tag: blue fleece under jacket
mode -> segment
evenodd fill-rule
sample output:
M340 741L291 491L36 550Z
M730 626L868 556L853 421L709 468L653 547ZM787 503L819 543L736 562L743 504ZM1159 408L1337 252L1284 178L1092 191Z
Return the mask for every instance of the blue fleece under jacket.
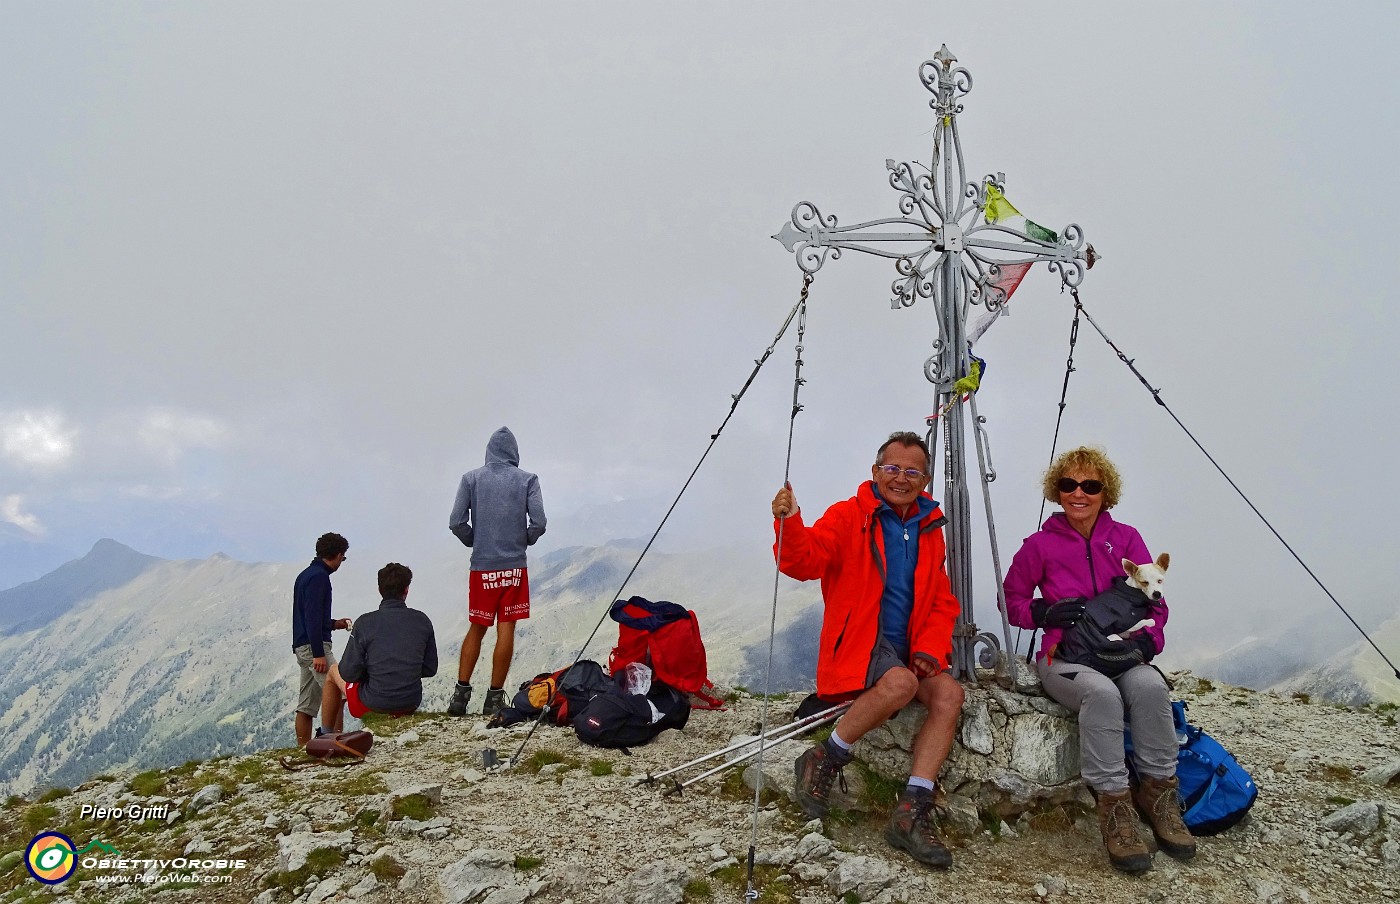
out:
M913 591L915 567L917 563L919 538L918 524L938 505L932 499L921 495L907 518L902 520L892 507L880 496L878 486L872 482L876 497L881 500L876 515L882 529L886 572L884 592L881 598L881 624L883 636L893 645L900 657L907 660L909 655L908 623L913 607Z
M526 568L526 548L534 544L546 531L546 520L538 477L519 468L518 443L509 428L503 426L493 434L488 443L484 466L464 474L461 480L449 523L450 530L465 545L472 548L471 569L477 571Z

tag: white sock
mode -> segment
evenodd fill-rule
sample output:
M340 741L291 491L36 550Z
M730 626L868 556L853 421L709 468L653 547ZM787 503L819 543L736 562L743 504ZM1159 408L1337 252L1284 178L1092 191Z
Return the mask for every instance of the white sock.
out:
M936 784L933 780L912 776L910 776L906 784L907 789L920 788L925 789L931 792L935 790Z

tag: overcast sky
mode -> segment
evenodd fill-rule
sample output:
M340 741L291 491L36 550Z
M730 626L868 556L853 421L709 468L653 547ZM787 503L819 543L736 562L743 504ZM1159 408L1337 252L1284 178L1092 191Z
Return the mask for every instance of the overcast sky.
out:
M407 561L452 552L446 521L459 474L480 464L490 432L509 424L542 485L556 538L588 525L572 512L622 500L638 534L653 528L796 299L801 273L773 235L803 199L848 223L898 214L883 160L929 161L932 116L917 68L945 42L975 79L959 120L969 177L1006 172L1008 197L1031 219L1056 229L1077 221L1104 258L1082 287L1085 306L1343 601L1395 609L1396 416L1395 165L1400 87L1392 65L1397 13L1389 6L1259 3L968 5L921 3L38 4L0 1L0 508L5 554L72 553L107 535L156 555L302 560L325 529ZM1060 444L1104 444L1127 478L1119 515L1172 557L1174 618L1225 618L1228 632L1305 607L1334 619L1331 607L1087 324L1082 328ZM930 303L890 310L891 261L851 253L825 266L813 284L792 482L809 513L851 493L889 430L922 428L934 395L921 370L937 331ZM1035 526L1067 348L1071 303L1042 266L978 347L990 368L980 399L998 476L993 488L1004 563ZM769 499L782 478L795 333L783 339L673 518L678 539L766 544Z

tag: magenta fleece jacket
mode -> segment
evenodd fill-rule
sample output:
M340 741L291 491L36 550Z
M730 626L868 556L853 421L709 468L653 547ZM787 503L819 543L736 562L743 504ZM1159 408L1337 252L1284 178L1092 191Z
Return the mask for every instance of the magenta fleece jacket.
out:
M1108 589L1114 577L1124 574L1122 559L1126 558L1140 565L1153 560L1137 530L1126 524L1116 522L1107 510L1100 512L1088 541L1072 527L1063 513L1052 514L1038 532L1027 538L1013 560L1004 582L1009 621L1022 628L1035 628L1030 609L1032 599L1038 596L1052 602L1074 596L1091 598ZM1154 613L1157 626L1146 629L1153 639L1156 651L1160 654L1164 646L1163 628L1169 615L1164 598ZM1045 629L1038 659L1057 645L1063 629Z

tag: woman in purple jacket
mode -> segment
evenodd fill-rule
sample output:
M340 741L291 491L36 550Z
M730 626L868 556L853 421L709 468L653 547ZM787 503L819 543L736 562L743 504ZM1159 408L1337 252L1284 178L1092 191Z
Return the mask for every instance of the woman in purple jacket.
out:
M1100 826L1111 864L1126 873L1140 873L1151 869L1151 853L1139 835L1134 804L1147 814L1160 849L1179 860L1193 857L1197 845L1182 820L1176 774L1178 744L1172 720L1169 692L1161 672L1146 664L1162 650L1167 610L1164 600L1152 610L1156 624L1122 641L1124 652L1137 651L1143 661L1113 679L1085 665L1055 659L1056 648L1065 630L1084 615L1086 600L1108 590L1114 577L1124 574L1122 559L1144 564L1153 560L1137 530L1112 518L1107 511L1120 501L1121 476L1102 450L1082 446L1061 454L1044 474L1044 498L1061 506L1064 512L1052 514L1039 531L1026 539L1014 558L1004 583L1010 622L1021 627L1045 630L1036 666L1047 695L1079 714L1082 777L1095 795ZM1135 794L1130 792L1124 745L1125 714L1131 726L1135 763L1141 782Z

